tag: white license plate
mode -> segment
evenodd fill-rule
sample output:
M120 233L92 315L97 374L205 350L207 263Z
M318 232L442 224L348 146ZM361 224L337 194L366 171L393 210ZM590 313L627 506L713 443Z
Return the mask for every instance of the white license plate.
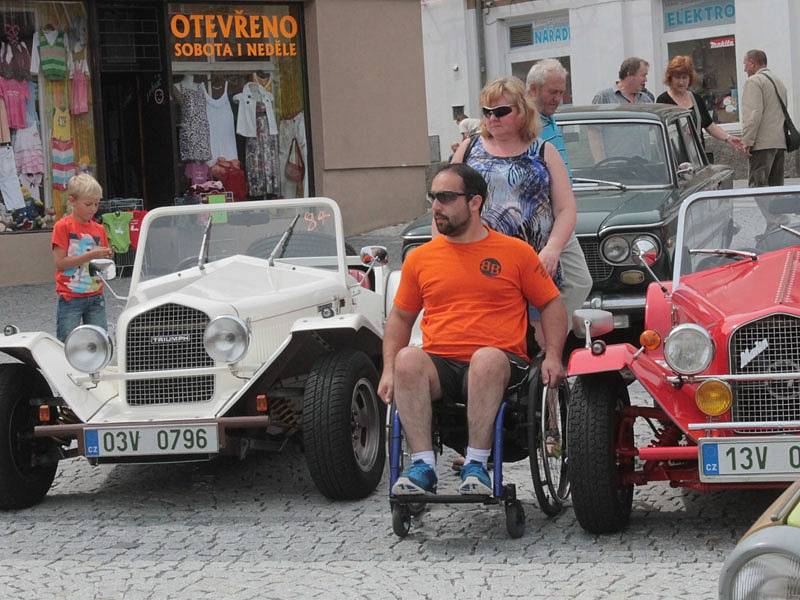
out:
M800 436L785 437L733 438L722 440L722 438L706 438L699 440L699 451L698 455L701 481L711 482L754 481L790 481L800 477Z
M86 457L103 457L218 453L218 431L216 423L207 425L161 425L133 427L107 427L92 429L84 429L84 449Z

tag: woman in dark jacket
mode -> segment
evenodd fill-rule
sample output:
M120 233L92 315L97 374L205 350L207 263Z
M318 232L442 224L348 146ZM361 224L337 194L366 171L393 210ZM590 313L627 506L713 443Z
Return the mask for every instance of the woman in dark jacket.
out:
M691 57L687 56L676 56L670 60L665 74L664 82L668 87L667 91L658 96L655 102L676 105L691 110L694 123L698 131L701 127L711 136L732 146L742 152L747 152L740 138L730 135L717 124L713 123L711 115L703 99L697 94L689 89L696 79L696 75Z

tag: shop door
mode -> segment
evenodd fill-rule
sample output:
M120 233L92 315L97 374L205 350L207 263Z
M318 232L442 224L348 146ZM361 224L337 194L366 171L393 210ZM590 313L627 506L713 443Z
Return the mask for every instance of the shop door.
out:
M148 209L172 203L172 148L170 136L171 126L170 108L164 92L160 73L104 73L102 79L102 108L104 128L107 197L143 198Z

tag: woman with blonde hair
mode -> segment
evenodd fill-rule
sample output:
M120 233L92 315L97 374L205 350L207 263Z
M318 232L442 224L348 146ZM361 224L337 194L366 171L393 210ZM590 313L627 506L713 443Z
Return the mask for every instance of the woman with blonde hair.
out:
M558 286L561 281L559 258L561 251L573 232L576 221L576 207L567 170L558 151L554 146L539 139L540 126L538 113L522 82L513 76L494 80L484 87L480 95L483 116L479 135L463 142L455 153L452 162L464 162L479 171L488 184L488 194L481 217L492 229L524 240L533 246L547 270ZM535 312L531 316L533 321L539 321Z
M740 138L730 135L717 124L713 122L712 117L703 99L689 88L695 83L697 77L691 57L683 55L672 57L668 64L663 81L668 87L667 91L658 96L655 102L676 105L691 110L693 122L698 132L702 128L711 136L732 146L739 151L746 153L746 149Z

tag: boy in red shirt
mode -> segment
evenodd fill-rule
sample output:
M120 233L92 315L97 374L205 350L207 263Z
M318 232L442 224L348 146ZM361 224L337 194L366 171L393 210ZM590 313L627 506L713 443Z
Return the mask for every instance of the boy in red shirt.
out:
M52 249L55 266L56 293L59 297L57 311L57 338L64 343L70 332L82 323L107 328L107 323L102 280L89 272L89 260L114 257L103 226L91 220L98 208L102 192L101 186L91 175L83 173L70 178L67 189L71 211L55 224L52 236Z

